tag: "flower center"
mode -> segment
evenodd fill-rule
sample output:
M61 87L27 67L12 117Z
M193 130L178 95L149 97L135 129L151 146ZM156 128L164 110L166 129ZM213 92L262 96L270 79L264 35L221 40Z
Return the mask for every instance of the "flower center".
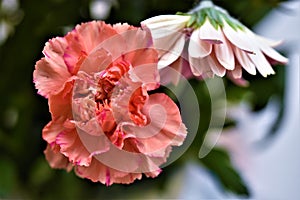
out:
M123 60L113 64L101 72L97 76L97 90L94 99L96 103L96 114L99 122L105 134L112 140L112 138L118 130L116 130L117 126L116 121L114 118L113 112L111 106L111 99L114 89L119 82L120 79L129 71L132 66L129 62Z
M113 89L123 75L128 72L131 67L130 63L126 61L121 61L111 66L110 66L106 69L99 75L98 88L97 92L95 96L95 100L99 109L99 104L110 103L110 99L112 94Z
M145 89L143 89L142 84L131 80L130 75L126 75L132 68L132 64L123 60L113 64L104 70L94 76L97 84L94 97L96 117L104 133L110 140L114 144L121 149L125 143L125 141L128 136L120 124L125 123L132 123L142 127L147 124L148 120L146 116L142 111L144 105L148 97L148 95ZM115 101L118 101L117 105ZM116 109L116 104L118 108Z

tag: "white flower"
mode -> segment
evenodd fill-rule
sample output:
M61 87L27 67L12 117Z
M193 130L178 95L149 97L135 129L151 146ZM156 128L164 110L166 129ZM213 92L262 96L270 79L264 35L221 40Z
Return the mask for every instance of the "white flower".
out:
M185 29L186 25L192 16L174 15L159 15L161 16L156 16L148 19L141 22L142 27L150 29L152 35L155 48L158 50L160 59L158 65L159 69L167 66L176 61L181 54L184 48L185 42L185 35L182 31Z
M288 60L272 48L276 46L281 42L276 42L262 37L254 33L238 21L230 16L226 11L212 4L211 2L203 1L199 6L187 14L179 15L163 15L154 17L141 22L142 27L148 28L151 32L154 42L154 46L159 49L159 68L161 69L171 65L183 55L182 53L186 50L188 54L186 58L189 62L190 69L194 76L211 77L215 75L222 77L227 73L235 79L242 79L242 68L250 74L255 75L257 70L263 77L275 73L270 63L286 63ZM186 41L188 41L187 48L184 48ZM189 37L189 40L185 39Z

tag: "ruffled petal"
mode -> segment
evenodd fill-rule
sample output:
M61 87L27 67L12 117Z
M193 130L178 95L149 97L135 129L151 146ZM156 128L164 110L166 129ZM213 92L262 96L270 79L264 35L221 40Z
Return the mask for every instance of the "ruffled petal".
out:
M102 21L92 21L90 22L81 24L76 26L75 29L77 33L72 41L76 42L76 36L78 37L78 41L81 45L82 49L88 53L90 52L96 47L104 41L116 35L117 34L116 30L114 30L112 26Z
M159 78L160 78L158 73L157 66L155 63L148 63L150 64L146 64L140 65L129 70L128 72L129 78L130 76L131 81L135 82L139 82L148 90L153 90L159 87Z
M33 75L35 86L38 90L38 93L43 96L47 98L51 95L55 95L61 91L65 83L71 76L71 75L68 71L65 65L61 65L61 63L57 63L50 60L46 58L42 58L41 60L36 63L35 69Z
M126 61L130 62L133 67L139 66L145 64L152 64L157 63L158 58L158 54L156 50L156 49L153 48L153 43L152 39L151 34L149 31L138 28L132 29L134 28L130 28L130 29L121 33L121 35L125 40L126 44L124 46L126 47L126 51L122 52L123 53L119 56L121 57L122 55L122 60L126 60Z
M56 138L57 135L66 129L74 128L74 125L71 125L69 121L73 119L73 113L71 105L71 98L73 86L73 82L72 80L67 82L64 85L64 89L59 93L55 95L51 95L48 100L49 108L50 114L51 112L52 121L47 124L44 128L42 132L42 136L44 140L51 144L55 142Z
M145 126L140 127L136 126L126 126L126 131L130 134L135 135L137 142L137 146L140 152L150 155L165 149L169 146L177 146L181 145L186 136L186 129L182 122L179 110L175 103L167 96L163 94L152 94L146 103L143 108L143 112L149 117L150 123Z
M61 132L65 130L65 127L63 125L65 121L64 117L55 121L51 121L43 128L42 135L43 139L49 144L51 144L55 143L57 135L61 133Z
M50 166L50 167L60 169L67 169L65 170L69 171L71 170L73 166L69 162L67 157L66 157L58 151L54 151L53 148L50 147L50 145L47 145L47 147L44 152L46 159L48 162Z
M118 171L121 171L125 173L143 173L155 171L159 170L160 165L166 162L166 159L169 154L169 148L160 150L156 152L151 152L148 154L141 153L138 148L136 138L130 137L132 138L124 138L122 147L115 143L110 145L109 151L102 153L96 154L92 157L105 165ZM126 127L123 126L121 129L126 131Z
M48 101L49 107L49 109L51 113L52 121L47 124L44 128L42 132L42 138L50 144L56 143L55 142L57 135L67 129L74 128L74 125L70 125L69 121L73 119L73 114L71 104L71 95L72 89L73 87L72 82L66 82L65 87L59 94L50 96Z
M125 32L129 30L134 30L137 28L133 26L128 24L129 23L116 23L118 24L114 24L113 27L114 30L118 32L116 33L119 33L120 34Z
M141 87L141 83L139 82L132 82L130 78L125 76L123 78L119 80L119 84L114 88L111 98L111 107L114 118L117 124L122 123L133 123L131 119L129 109L129 105L131 98L135 91L140 89Z
M105 69L112 64L112 58L109 52L102 48L97 48L97 49L87 56L86 57L80 66L80 70L85 72L89 74L96 73L101 71Z
M118 183L127 184L131 183L136 179L140 180L142 178L142 174L140 173L132 173L122 172L106 166L97 160L93 159L89 167L80 166L76 167L76 174L81 177L83 178L87 178L93 181L94 182L102 182L100 183L105 184L108 186L114 183Z
M82 143L76 131L76 129L75 129L68 131L64 131L57 135L56 140L56 144L60 146L60 152L68 158L70 162L75 164L76 165L85 166L89 166L89 165L91 161L91 154Z
M169 147L165 149L160 150L161 154L153 157L144 154L139 151L136 145L136 138L127 138L124 142L123 149L118 148L114 145L112 145L109 151L104 154L98 154L93 157L92 165L94 160L96 160L107 167L106 169L109 170L110 176L114 176L113 182L120 183L126 183L125 180L133 174L147 173L148 175L152 175L152 177L159 174L161 170L158 166L165 162L170 152L171 148ZM94 173L100 174L102 173L95 172ZM109 179L112 181L112 178Z
M43 53L47 59L51 60L54 62L60 63L60 65L62 65L64 64L64 60L63 60L62 56L67 47L67 43L65 39L61 37L55 37L57 38L50 39L45 45L44 50L43 48Z
M81 25L77 25L73 31L69 33L65 36L68 46L63 56L69 71L73 74L77 74L81 63L85 60L86 56L90 54L93 50L97 52L97 48L103 48L109 52L118 52L118 56L120 56L119 50L120 48L115 48L115 51L110 51L114 45L112 45L112 38L115 38L115 43L113 44L119 43L122 39L112 27L112 26L108 25L101 21L91 21L93 22L83 23ZM119 45L122 47L124 45Z
M49 106L49 110L51 114L52 119L54 120L63 118L64 120L73 118L72 111L71 101L72 101L73 84L73 80L70 80L64 84L64 89L59 93L55 95L51 95L49 98L48 102Z

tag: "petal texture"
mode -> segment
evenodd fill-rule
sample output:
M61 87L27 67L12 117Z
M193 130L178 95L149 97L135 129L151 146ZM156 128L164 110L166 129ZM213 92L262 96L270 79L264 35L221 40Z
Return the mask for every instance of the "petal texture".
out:
M117 24L112 26L100 21L94 21L78 25L63 37L56 38L48 41L43 52L45 57L36 63L34 74L34 81L39 93L47 98L52 120L43 128L42 137L48 144L44 152L49 165L54 168L70 170L74 168L78 176L108 185L115 183L129 184L137 179L141 179L143 173L148 177L157 177L161 171L160 166L166 162L173 146L181 145L186 135L186 129L182 122L179 110L173 101L164 94L148 94L148 92L159 87L158 58L167 55L157 51L153 46L154 42L149 31L134 27L127 24ZM182 33L180 44L175 39L173 44L166 44L175 49L184 50L185 38ZM151 134L153 129L158 130L156 135L151 138L145 138L138 134ZM153 112L149 109L149 105L161 105ZM166 117L165 123L161 124L158 117ZM172 18L171 27L178 27ZM155 129L149 128L150 123ZM152 119L153 115L156 119Z

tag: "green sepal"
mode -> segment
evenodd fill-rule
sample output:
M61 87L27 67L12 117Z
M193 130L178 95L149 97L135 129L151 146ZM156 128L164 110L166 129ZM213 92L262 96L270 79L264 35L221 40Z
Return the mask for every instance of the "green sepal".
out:
M192 17L191 18L187 24L187 27L199 28L203 25L206 19L207 18L214 28L218 30L219 26L223 27L225 22L226 23L232 28L236 31L239 29L244 31L244 26L238 21L234 19L226 13L216 9L214 7L210 7L208 8L204 8L194 13L190 14L178 12L175 14L184 15L189 15Z
M236 20L229 16L227 14L221 13L221 14L223 18L229 26L235 30L236 32L238 29L243 30L244 30L244 26Z
M219 23L222 20L219 20L219 14L215 9L211 8L207 8L206 10L205 8L205 11L208 17L210 22L214 27L216 29L218 29Z
M197 28L202 26L204 23L207 16L208 15L204 12L198 12L197 15L196 26Z
M223 26L223 21L221 15L221 13L220 12L215 10L216 9L210 9L212 10L211 13L214 20L221 26Z
M188 27L192 27L193 23L194 25L197 19L197 16L195 15L191 15L191 17L187 24L185 25Z
M208 18L213 27L217 30L218 28L218 23L214 20L209 17Z
M191 14L180 12L176 12L176 16L177 15L187 16Z

